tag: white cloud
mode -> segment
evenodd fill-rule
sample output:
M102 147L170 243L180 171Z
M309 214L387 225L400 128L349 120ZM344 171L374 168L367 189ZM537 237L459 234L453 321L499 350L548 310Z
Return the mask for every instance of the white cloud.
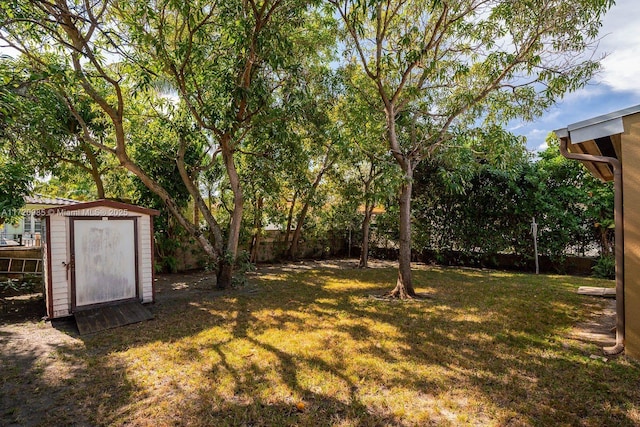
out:
M531 151L536 152L541 151L547 148L546 139L547 135L549 134L550 130L546 128L533 128L531 129L527 129L527 132L523 134L527 139L527 146ZM537 126L539 123L536 123Z
M511 123L509 127L506 129L510 132L515 132L523 128L528 124L522 121L520 122Z
M535 129L531 129L527 134L528 137L538 137L542 135L545 135L549 132L547 131L549 130L533 128Z
M598 97L605 94L610 93L613 88L606 83L600 82L594 82L592 81L583 88L574 92L567 93L562 100L562 104L570 105L575 104L580 104ZM599 79L602 80L604 72L600 75Z
M637 0L618 0L614 6L609 10L603 20L603 26L600 33L603 37L598 50L608 55L603 61L603 70L598 79L616 91L632 91L640 96L640 59L640 32L637 28L637 23L640 18L640 10Z

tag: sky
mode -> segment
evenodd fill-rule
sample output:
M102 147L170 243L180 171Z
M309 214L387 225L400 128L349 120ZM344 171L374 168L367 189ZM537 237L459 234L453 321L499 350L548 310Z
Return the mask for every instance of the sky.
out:
M567 95L541 117L532 122L511 122L508 130L515 134L525 136L527 140L527 148L534 152L546 149L545 139L548 133L580 121L640 104L640 28L637 24L640 19L640 2L636 0L616 0L616 4L608 12L604 18L600 34L601 40L595 55L607 55L602 62L602 69L597 76L593 78L585 88Z

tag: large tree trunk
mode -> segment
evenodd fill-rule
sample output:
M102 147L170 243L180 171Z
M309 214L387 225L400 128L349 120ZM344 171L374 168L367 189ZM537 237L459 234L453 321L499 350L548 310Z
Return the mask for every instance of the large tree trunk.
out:
M369 244L370 226L372 215L373 209L375 205L372 201L367 200L365 208L364 218L362 224L362 235L361 252L359 262L359 268L368 268Z
M412 163L411 157L406 156L401 152L396 133L395 114L395 110L393 104L387 104L385 109L389 142L390 147L392 154L401 168L403 175L400 198L400 217L399 260L398 278L395 288L391 291L387 293L387 296L403 299L415 297L415 291L413 288L411 270L411 203L414 165Z
M234 198L234 202L229 231L225 256L221 258L218 280L218 287L222 289L228 288L231 284L234 265L237 259L239 240L243 210L244 199L239 176L236 169L233 157L233 152L230 146L230 137L224 138L221 144L223 159Z
M405 171L405 180L402 185L400 199L400 227L399 250L399 262L398 277L396 287L388 293L388 296L404 299L416 296L412 283L411 266L411 208L412 186L412 178L413 172L410 166Z

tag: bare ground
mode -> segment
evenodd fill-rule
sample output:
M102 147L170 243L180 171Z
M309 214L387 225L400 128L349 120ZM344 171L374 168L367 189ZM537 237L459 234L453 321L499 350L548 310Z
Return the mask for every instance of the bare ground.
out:
M591 318L584 322L578 323L571 332L569 337L585 344L585 346L591 344L595 344L601 347L611 346L615 344L616 336L615 330L616 318L616 303L615 299L606 299L604 307L602 311L593 314Z
M79 368L64 361L63 352L67 349L81 345L81 341L77 339L77 330L73 321L46 322L42 320L44 313L44 299L41 293L27 296L5 298L0 309L0 355L2 359L0 366L0 425L17 426L34 426L47 419L47 412L55 410L63 410L65 390L63 386L65 380L73 376L73 371Z
M45 307L42 294L34 294L25 296L0 298L0 426L29 426L46 425L47 413L51 411L68 411L70 415L69 421L75 425L89 425L88 421L82 419L77 410L69 407L68 382L82 366L77 366L66 354L84 346L72 319L44 321ZM585 349L595 343L600 346L612 345L616 338L612 328L615 324L615 299L606 302L603 310L594 314L588 321L578 324L566 337L583 343ZM189 274L159 275L156 282L157 305L178 298L189 298L194 293L211 291L216 284L206 273L193 273ZM323 268L357 268L357 261L342 260L306 262L282 265L262 266L259 271ZM373 261L370 267L379 268L395 266L394 262L382 261ZM243 288L242 292L257 292L250 287Z

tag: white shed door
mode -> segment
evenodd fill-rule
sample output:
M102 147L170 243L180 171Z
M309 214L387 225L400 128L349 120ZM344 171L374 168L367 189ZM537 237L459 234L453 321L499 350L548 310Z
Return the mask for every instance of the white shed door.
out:
M108 220L78 219L73 219L73 233L74 279L76 306L81 306L134 298L136 297L136 287L135 220L131 219Z

